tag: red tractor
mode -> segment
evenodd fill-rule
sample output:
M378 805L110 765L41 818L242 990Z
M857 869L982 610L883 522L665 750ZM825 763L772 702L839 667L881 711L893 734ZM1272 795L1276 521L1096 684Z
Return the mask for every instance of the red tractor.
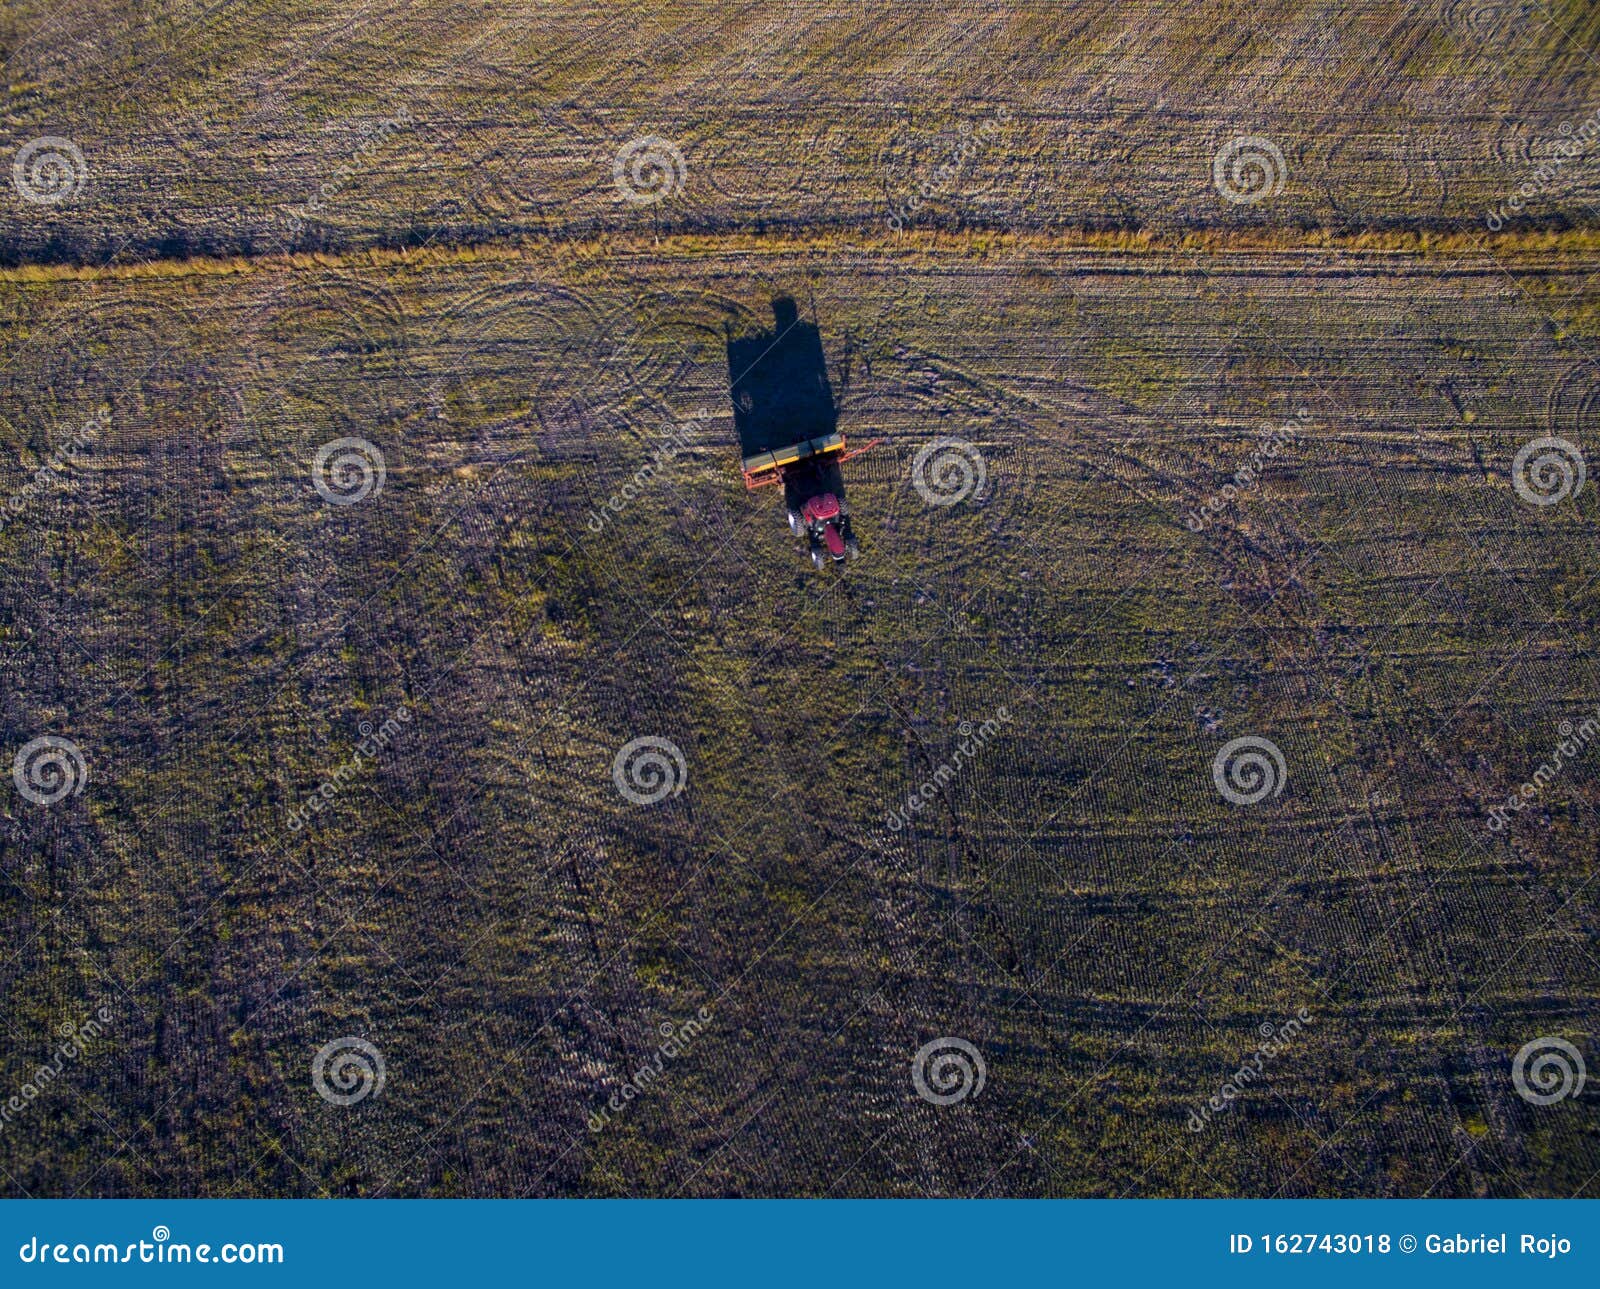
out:
M859 553L844 495L840 463L873 447L877 440L855 449L847 449L843 435L835 433L821 439L794 445L788 448L744 458L742 466L747 489L783 483L788 524L795 537L806 537L812 563L820 570L831 560L838 563Z
M813 565L820 569L831 559L836 563L859 553L848 511L842 501L843 492L838 463L845 455L841 436L839 446L827 458L815 453L810 465L804 468L775 466L776 478L784 483L786 510L791 532L797 537L806 537ZM758 475L753 482L748 467L745 472L747 487L759 487L765 480Z

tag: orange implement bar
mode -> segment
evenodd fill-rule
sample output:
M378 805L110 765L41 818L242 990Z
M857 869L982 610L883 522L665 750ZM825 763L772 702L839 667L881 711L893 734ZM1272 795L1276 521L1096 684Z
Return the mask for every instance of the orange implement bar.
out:
M780 482L786 469L802 461L836 454L841 463L865 452L880 443L882 439L875 439L858 448L848 448L844 434L835 433L772 451L755 454L742 459L742 471L747 488L752 489Z

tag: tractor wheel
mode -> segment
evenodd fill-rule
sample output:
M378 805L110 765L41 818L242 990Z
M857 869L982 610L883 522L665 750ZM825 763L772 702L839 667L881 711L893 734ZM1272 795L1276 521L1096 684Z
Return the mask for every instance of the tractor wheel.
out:
M846 542L846 551L849 558L853 559L859 556L859 546L856 540L852 539Z
M811 557L814 567L819 570L823 569L827 563L825 554L822 550L818 549L811 550Z
M789 527L793 536L798 537L804 534L804 525L800 515L792 510L787 511Z

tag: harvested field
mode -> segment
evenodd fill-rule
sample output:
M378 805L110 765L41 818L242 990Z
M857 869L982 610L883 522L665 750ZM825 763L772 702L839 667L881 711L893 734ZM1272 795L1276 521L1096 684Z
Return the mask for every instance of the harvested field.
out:
M1251 227L1411 228L1473 226L1560 151L1562 127L1593 111L1599 11L1581 0L1533 4L1494 0L1139 3L902 3L892 12L828 5L450 3L174 3L155 18L125 0L59 6L52 0L19 0L10 17L8 123L19 139L69 132L94 172L67 222L30 207L0 211L0 234L13 261L481 241L511 234L592 235L650 227L679 232L856 230L877 225L931 181L938 193L916 217L922 226L1031 229ZM1273 139L1295 180L1268 206L1221 204L1210 182L1215 152L1239 135ZM688 181L674 201L641 212L616 201L611 168L620 148L641 134L670 138L686 161ZM1536 201L1520 218L1529 227L1590 225L1600 194L1595 167L1563 167L1561 200ZM955 178L935 177L959 153Z

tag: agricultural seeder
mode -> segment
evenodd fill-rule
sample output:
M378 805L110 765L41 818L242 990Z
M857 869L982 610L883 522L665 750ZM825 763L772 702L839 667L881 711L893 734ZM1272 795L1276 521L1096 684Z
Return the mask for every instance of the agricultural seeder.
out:
M842 433L835 431L818 438L759 453L742 459L742 472L747 489L783 484L788 523L794 536L806 538L813 565L821 569L829 560L840 561L858 554L859 549L843 499L841 464L873 447L879 439L857 448L849 448Z

